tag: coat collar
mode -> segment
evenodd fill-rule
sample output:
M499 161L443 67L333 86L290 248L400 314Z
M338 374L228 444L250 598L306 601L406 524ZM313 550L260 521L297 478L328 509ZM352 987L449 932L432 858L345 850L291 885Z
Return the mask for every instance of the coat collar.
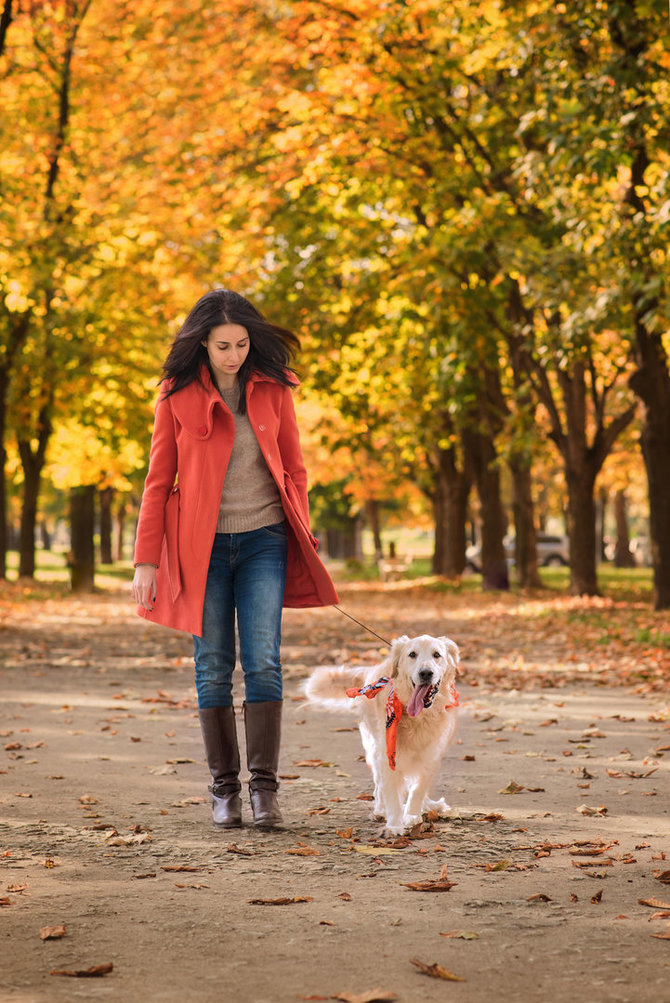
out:
M180 424L199 439L207 438L211 435L215 407L219 406L226 409L217 387L213 382L207 366L203 365L200 370L199 378L177 392L169 398L174 413ZM246 390L247 406L248 408L256 386L262 384L270 384L279 385L270 377L255 371L248 380ZM298 386L299 380L291 373L289 377L292 386Z

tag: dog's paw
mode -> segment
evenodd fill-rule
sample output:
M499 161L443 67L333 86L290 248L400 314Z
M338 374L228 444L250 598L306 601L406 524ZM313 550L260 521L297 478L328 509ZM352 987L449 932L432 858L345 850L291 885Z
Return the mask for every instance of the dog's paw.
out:
M451 809L451 807L443 797L442 799L436 800L426 799L423 806L423 813L434 811L440 816L446 816Z
M405 815L404 818L405 829L411 829L415 826L419 824L423 821L422 815Z
M385 838L399 836L405 834L406 828L404 821L396 823L387 822L380 831L380 837Z

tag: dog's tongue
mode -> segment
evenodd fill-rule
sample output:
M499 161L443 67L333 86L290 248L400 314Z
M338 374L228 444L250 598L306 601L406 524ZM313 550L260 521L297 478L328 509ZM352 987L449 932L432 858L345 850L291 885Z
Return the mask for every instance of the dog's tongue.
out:
M411 698L407 707L407 712L410 717L415 717L420 714L424 707L424 700L430 688L430 683L422 686L417 686L414 690Z

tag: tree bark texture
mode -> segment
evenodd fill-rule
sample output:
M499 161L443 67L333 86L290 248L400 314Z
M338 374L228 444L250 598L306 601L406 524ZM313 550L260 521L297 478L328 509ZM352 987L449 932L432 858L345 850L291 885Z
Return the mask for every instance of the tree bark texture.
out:
M112 537L112 503L114 495L114 491L112 487L107 487L99 492L99 510L100 514L99 523L100 547L100 562L103 564L113 564Z
M537 535L535 526L534 505L532 493L532 470L529 462L518 456L510 458L509 465L512 476L513 498L513 514L515 529L515 564L517 577L520 585L526 588L538 588L542 586L537 559Z
M432 563L432 573L450 578L457 578L463 573L466 561L466 526L467 504L470 491L470 481L464 471L458 467L455 447L445 449L437 447L434 452L434 490L432 495L435 530L435 542Z
M71 587L73 592L89 592L94 590L95 558L94 553L94 527L96 487L93 485L71 488L70 495L71 551L70 559L71 577Z
M616 526L616 538L614 558L615 567L626 568L635 567L635 559L630 550L630 544L627 513L627 500L624 490L619 490L615 493L614 502L614 511Z
M501 497L500 475L494 441L491 436L471 428L463 428L462 439L469 463L471 464L480 504L481 516L481 559L483 588L493 590L505 590L509 588L509 577L503 541L507 526L506 517Z

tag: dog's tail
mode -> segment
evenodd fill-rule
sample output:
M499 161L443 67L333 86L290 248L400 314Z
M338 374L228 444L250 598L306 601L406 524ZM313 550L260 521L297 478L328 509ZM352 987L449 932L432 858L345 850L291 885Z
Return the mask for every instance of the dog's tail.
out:
M304 691L309 701L313 704L336 711L356 711L356 701L346 695L346 689L363 686L365 673L364 668L338 667L320 667L315 669L304 685Z

